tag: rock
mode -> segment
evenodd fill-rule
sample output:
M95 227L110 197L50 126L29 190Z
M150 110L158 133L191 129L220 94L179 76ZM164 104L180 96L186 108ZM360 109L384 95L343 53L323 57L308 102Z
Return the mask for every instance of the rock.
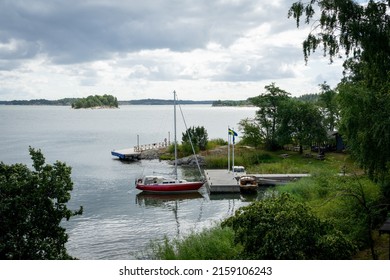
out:
M160 156L166 152L166 151L162 149L160 150L155 149L151 149L149 150L145 150L141 152L141 159L146 160L160 159ZM191 156L186 157L182 158L179 158L177 162L179 164L177 165L190 166L195 166L197 165L195 156L193 155ZM197 155L197 159L200 166L204 166L205 164L205 157L200 155ZM174 160L169 163L174 164Z
M151 160L154 159L159 159L161 152L161 151L153 149L149 149L151 150L145 150L141 152L141 159Z
M196 159L194 155L190 156L178 159L177 163L178 165L191 166L195 166L197 165L196 160L197 159L200 166L204 166L205 164L205 157L199 155L198 154ZM173 164L174 164L173 160L172 163Z

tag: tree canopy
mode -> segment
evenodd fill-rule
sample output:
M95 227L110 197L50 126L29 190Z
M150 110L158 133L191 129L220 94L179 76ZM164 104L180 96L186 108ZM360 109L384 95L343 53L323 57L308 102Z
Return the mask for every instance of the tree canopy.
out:
M321 113L318 107L317 107L312 103L291 99L282 103L279 110L279 114L280 124L278 130L279 143L283 144L294 143L294 142L300 147L299 152L303 153L303 145L311 145L314 143L321 143L327 141L327 132L324 123L324 117Z
M282 102L288 99L289 93L272 84L265 86L266 92L256 97L250 99L251 103L260 108L259 109L256 114L256 119L259 124L260 129L260 133L265 142L266 149L274 150L278 148L278 144L276 138L276 134L278 127L278 111Z
M303 43L304 58L307 62L310 54L322 46L324 54L332 61L336 57L344 56L344 78L338 87L340 103L340 114L341 124L340 129L352 153L363 168L367 170L371 178L383 181L389 172L390 164L390 29L390 1L386 0L370 1L365 5L351 0L313 0L308 2L298 1L293 3L289 11L289 17L294 17L299 28L302 18L306 24L312 24L313 28Z
M191 141L193 142L192 143L195 148L199 148L201 150L206 150L208 141L208 134L206 129L202 126L201 127L197 126L199 127L191 127L187 129L183 134L182 132L182 142L185 144L191 145Z
M336 116L338 113L337 108L334 104L335 97L332 94L332 103L326 102L319 102L323 95L322 93L317 95L315 103L311 97L309 100L298 98L293 98L289 96L290 94L273 83L265 87L266 92L256 97L251 98L251 102L259 108L254 119L248 118L240 121L239 127L242 132L242 142L248 145L258 147L262 145L269 150L276 150L284 145L289 144L299 145L301 154L303 150L303 145L319 144L327 141L327 124L329 124L329 128L334 129ZM328 91L334 93L329 88Z
M24 164L7 165L1 162L0 166L0 259L71 259L64 244L68 241L68 236L60 224L63 219L69 220L73 216L82 214L82 207L77 211L72 211L67 208L67 203L71 197L70 193L73 188L73 184L70 177L71 168L58 161L53 165L45 164L45 159L41 151L30 148L30 154L33 161L33 172Z
M93 95L91 95L86 98L80 98L73 102L71 107L77 109L82 108L103 107L112 107L117 108L118 106L118 102L117 98L111 95L106 95L106 94L102 96L98 95L91 96Z

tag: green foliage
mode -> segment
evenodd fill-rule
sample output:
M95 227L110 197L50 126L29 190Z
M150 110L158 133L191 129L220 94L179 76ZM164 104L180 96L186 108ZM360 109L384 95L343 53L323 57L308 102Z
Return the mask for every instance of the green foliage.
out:
M249 259L275 259L279 260L286 259L346 259L351 258L355 248L351 241L343 234L337 230L328 222L322 221L314 215L310 209L304 203L296 201L291 195L284 193L282 195L265 198L260 201L255 202L248 206L240 208L233 216L224 221L222 225L230 227L235 231L235 243L243 246L242 258Z
M282 146L286 144L298 144L301 148L300 150L301 154L303 145L311 145L314 143L319 143L327 140L326 124L333 129L335 121L334 103L324 103L323 114L319 108L313 101L302 101L296 98L290 98L287 92L277 87L274 83L265 87L267 92L255 98L251 98L251 102L259 108L254 119L245 119L240 121L240 129L242 132L242 144L258 147L262 144L268 150L278 150ZM326 88L326 94L334 92ZM326 84L323 84L324 91ZM317 95L315 98L320 99Z
M390 134L388 133L390 129L390 98L388 92L378 92L365 87L363 83L357 84L345 83L340 85L339 84L341 112L341 125L340 129L347 140L347 143L354 157L358 162L368 173L371 179L382 180L389 174L390 160Z
M177 152L178 158L186 157L194 154L193 153L192 147L190 143L184 143L180 145L177 145ZM161 160L174 160L174 148L175 150L174 144L173 144L168 147L168 154L161 156L160 157ZM199 147L195 146L194 145L195 153L198 153L199 151Z
M317 93L313 94L305 94L298 97L294 97L294 99L301 100L299 101L314 103L316 104L319 100L319 94Z
M262 151L258 151L251 149L247 149L238 145L235 149L235 160L234 164L237 165L249 166L273 162L276 160L270 153ZM219 154L215 155L208 155L205 157L206 163L206 167L210 169L218 169L216 168L222 169L227 168L228 164L227 154Z
M334 131L335 128L338 123L339 119L339 115L340 111L339 104L337 97L338 97L338 93L336 91L331 89L330 86L325 83L324 83L320 85L321 89L321 92L319 96L319 100L318 103L322 110L324 117L324 124L328 131Z
M181 157L185 157L190 155L194 155L192 154L195 153L195 154L199 152L199 148L198 146L194 146L195 151L193 151L192 147L190 143L183 143L183 144L178 146L178 156Z
M360 248L367 246L371 246L373 259L376 257L373 247L372 230L381 224L383 217L384 206L382 206L382 197L380 187L365 177L347 176L335 176L334 174L322 172L309 178L302 179L294 183L284 186L277 187L279 192L287 192L293 194L297 200L307 203L319 218L329 220L337 229L341 231Z
M291 99L283 102L280 106L279 113L280 125L278 129L278 136L281 144L296 143L300 146L300 153L303 153L303 145L310 145L313 143L319 143L325 141L327 137L326 129L323 122L323 117L318 109L314 104Z
M42 153L30 147L30 154L33 161L34 172L30 170L23 164L7 165L0 162L0 259L70 259L65 247L68 237L64 228L59 226L63 219L69 220L72 216L82 214L82 208L75 212L68 210L66 204L71 198L70 193L73 188L73 184L71 180L71 168L58 161L53 165L45 164L45 159Z
M216 138L218 139L212 139L208 141L206 149L209 150L215 149L216 148L220 146L223 146L228 145L228 142L225 140L221 138Z
M214 228L204 230L198 233L195 232L183 239L179 239L171 240L164 238L163 242L153 242L151 245L154 258L166 260L223 260L234 259L239 255L241 248L234 244L234 232L229 228L222 228L219 226L212 227Z
M266 149L270 150L274 150L279 148L276 138L277 138L278 121L279 107L282 102L288 99L289 93L277 87L272 82L272 84L265 86L266 92L256 97L249 99L255 106L260 107L256 114L256 118L257 124L260 129L261 140L263 138Z
M220 156L222 155L208 155L206 158L206 168L209 169L224 169L228 167L228 160L226 155Z
M191 127L187 129L185 133L182 134L182 140L183 144L186 144L191 145L191 140L194 147L198 147L201 150L206 150L207 145L208 141L208 134L206 129L202 126L200 127Z
M344 52L346 56L344 63L345 76L339 88L340 92L341 130L350 149L358 161L368 172L370 178L385 184L384 179L389 174L390 142L390 122L390 42L389 38L390 30L390 19L389 15L390 5L389 0L369 1L366 5L350 0L341 1L325 0L315 0L308 2L298 1L293 3L289 11L289 16L295 18L298 26L303 17L306 24L319 23L318 27L309 34L303 44L304 55L306 62L311 53L322 45L325 55L329 56L330 60ZM316 10L314 6L318 6L320 15L316 16Z
M255 147L260 147L263 143L263 136L261 133L261 128L259 124L256 120L257 119L252 119L246 118L248 119L244 119L239 122L239 128L242 133L241 141L240 141L242 145L247 145Z
M97 95L91 96L93 95L86 97L88 98L80 98L73 102L71 107L77 109L82 108L100 107L102 106L109 107L113 107L117 108L118 106L118 102L117 98L111 95L106 95L106 94L102 96Z

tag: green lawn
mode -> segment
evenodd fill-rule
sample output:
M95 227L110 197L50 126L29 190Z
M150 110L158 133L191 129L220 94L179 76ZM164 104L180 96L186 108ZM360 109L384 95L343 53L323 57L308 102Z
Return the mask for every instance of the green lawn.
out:
M344 172L349 173L361 173L361 171L350 158L349 154L339 153L326 153L324 161L316 159L317 154L306 150L301 155L299 152L282 150L273 152L250 148L237 146L235 149L235 165L244 165L248 173L260 174L276 174L299 173L305 173L314 174L326 170L329 172L340 173ZM227 168L227 152L221 152L221 147L218 153L208 152L206 155L206 160L207 168Z

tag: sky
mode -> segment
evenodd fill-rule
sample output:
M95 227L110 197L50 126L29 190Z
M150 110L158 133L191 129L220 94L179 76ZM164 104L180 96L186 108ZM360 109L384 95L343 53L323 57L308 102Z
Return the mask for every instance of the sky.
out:
M306 64L303 56L302 43L312 27L303 24L297 29L295 20L286 16L293 0L82 0L0 0L0 100L60 99L67 97L86 97L90 95L112 94L120 100L151 98L170 99L175 89L180 99L205 100L242 100L265 93L264 87L272 83L295 96L320 92L319 85L325 82L333 88L342 78L342 60L336 59L332 65L320 50L311 56Z

